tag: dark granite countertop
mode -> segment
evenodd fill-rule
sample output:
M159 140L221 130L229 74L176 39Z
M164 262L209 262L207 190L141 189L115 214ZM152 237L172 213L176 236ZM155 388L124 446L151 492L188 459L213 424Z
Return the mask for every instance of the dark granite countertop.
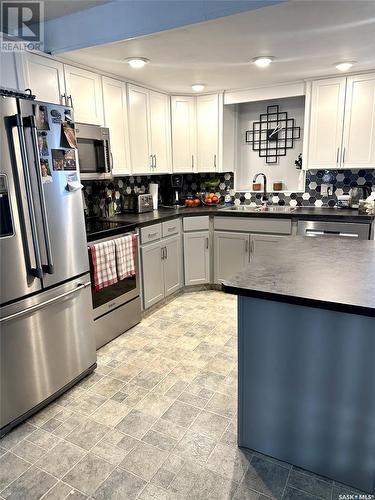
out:
M225 292L235 294L340 311L375 317L375 241L358 241L323 238L312 238L295 237L280 240L271 258L263 257L255 257L252 263L242 272L223 282L222 287Z
M295 211L291 212L256 212L258 211L243 212L231 210L220 210L221 207L212 207L203 206L192 208L161 208L157 210L140 214L126 213L114 216L106 220L121 222L133 223L139 226L144 226L176 218L180 216L209 215L225 216L250 217L280 218L282 219L289 218L303 220L313 220L336 221L366 223L370 223L374 220L372 216L359 214L357 210L331 208L297 207Z

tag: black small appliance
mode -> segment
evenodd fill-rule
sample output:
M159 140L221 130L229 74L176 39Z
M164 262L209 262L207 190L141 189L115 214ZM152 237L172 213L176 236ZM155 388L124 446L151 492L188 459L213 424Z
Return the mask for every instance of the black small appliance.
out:
M160 192L161 204L168 207L175 206L182 206L181 193L183 185L183 179L182 175L170 175L161 181L160 186Z

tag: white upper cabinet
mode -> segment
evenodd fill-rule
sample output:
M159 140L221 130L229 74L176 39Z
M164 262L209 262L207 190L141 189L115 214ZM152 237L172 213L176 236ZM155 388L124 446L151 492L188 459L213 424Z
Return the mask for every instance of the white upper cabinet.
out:
M173 171L181 173L190 172L194 172L196 161L196 98L192 96L171 96L172 139L173 161Z
M112 170L113 175L121 175L130 173L129 142L127 116L127 104L126 83L111 78L103 77L103 91L104 113L104 125L110 129L110 138L112 158L113 161Z
M129 129L131 167L133 173L151 173L153 163L151 158L149 118L148 90L143 88L132 85L128 85L128 107Z
M66 102L66 98L63 63L62 63L53 59L41 56L31 53L25 53L24 60L25 86L32 90L38 100L59 104L69 104Z
M308 168L312 169L323 168L338 168L340 165L342 141L342 132L344 113L346 78L333 78L313 82L311 92L311 103L310 134L308 156Z
M347 82L345 115L343 141L342 167L349 168L375 168L375 73L348 77Z
M73 106L75 118L76 122L99 125L103 125L103 101L101 80L101 76L93 72L67 65L64 65L65 81L68 98L68 104Z
M168 95L152 91L149 91L149 107L151 139L151 153L153 156L153 169L154 173L169 173L171 170L171 138L170 115L170 99Z
M219 95L216 94L212 95L197 96L197 172L210 172L219 170Z
M375 73L338 78L326 79L312 82L311 95L310 128L308 148L308 161L306 167L312 169L322 168L326 169L363 168L375 168Z
M21 54L16 52L6 52L0 51L0 86L5 87L10 89L19 90L23 91L29 85L25 85L23 75Z
M131 165L133 173L142 174L146 174L167 173L171 171L171 144L170 113L169 96L140 87L128 84L128 109Z

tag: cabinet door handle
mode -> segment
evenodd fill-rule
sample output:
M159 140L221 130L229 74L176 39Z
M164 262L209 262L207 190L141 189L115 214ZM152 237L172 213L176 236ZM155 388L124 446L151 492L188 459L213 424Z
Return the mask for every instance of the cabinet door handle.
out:
M157 236L158 233L156 232L152 233L150 233L148 234L148 238L150 238L156 236Z
M206 237L206 249L209 249L209 239L210 238Z
M193 154L191 158L192 158L191 164L192 162L192 169L194 172L194 155Z
M66 93L62 94L61 95L61 104L66 106L67 104L66 98L66 96L67 98Z
M165 259L169 258L168 257L167 247L164 247L165 251Z
M217 157L216 153L214 156L214 167L216 170L216 165L217 161L216 163Z
M158 167L157 166L157 161L155 153L153 156L154 158L154 168Z
M343 158L342 163L343 161L343 167L345 163L346 150L346 147L344 147L343 150Z
M67 104L69 107L69 99L70 101L70 107L74 108L73 107L73 102L72 95L68 95L70 96L67 96Z
M161 247L161 260L164 260L165 256L164 258L164 247Z
M245 253L247 253L249 249L249 242L248 238L245 242Z
M151 153L150 158L150 167L151 169L154 168L153 160L153 156Z
M339 155L340 149L338 146L337 151L336 160L336 164L338 167L339 161Z

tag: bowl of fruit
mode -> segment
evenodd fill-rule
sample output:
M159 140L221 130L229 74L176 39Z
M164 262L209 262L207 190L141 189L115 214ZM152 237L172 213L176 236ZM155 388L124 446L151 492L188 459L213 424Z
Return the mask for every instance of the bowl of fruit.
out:
M215 193L212 192L203 194L201 199L202 203L207 206L216 206L220 204L220 196L219 196Z

